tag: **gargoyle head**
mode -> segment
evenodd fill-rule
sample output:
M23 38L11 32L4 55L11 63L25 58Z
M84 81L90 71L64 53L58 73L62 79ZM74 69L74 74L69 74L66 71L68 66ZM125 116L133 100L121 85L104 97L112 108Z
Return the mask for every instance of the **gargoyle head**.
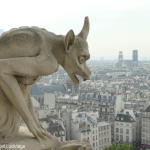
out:
M91 72L90 71L86 64L86 62L90 57L89 51L88 48L88 44L86 40L89 32L89 21L88 17L85 17L84 24L82 29L80 33L76 36L75 35L73 31L74 30L70 30L66 35L65 38L65 50L66 54L65 55L65 59L64 66L63 66L66 71L71 79L75 84L79 84L79 80L77 77L77 75L81 76L83 79L84 80L89 80Z

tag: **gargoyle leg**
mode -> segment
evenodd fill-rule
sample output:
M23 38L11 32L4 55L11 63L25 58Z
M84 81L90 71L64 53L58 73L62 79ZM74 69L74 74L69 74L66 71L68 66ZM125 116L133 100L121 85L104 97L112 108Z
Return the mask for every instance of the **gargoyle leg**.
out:
M31 86L29 85L27 85L20 83L20 87L26 100L26 102L30 112L31 112L31 114L37 125L37 127L38 125L40 129L40 124L35 114L33 107L32 101L30 97L30 92Z
M42 129L43 130L44 130L46 136L50 136L51 138L51 134L49 133L47 133L49 132L45 130L47 129L44 129L37 118L35 113L34 110L32 102L30 95L30 91L31 87L30 85L22 85L24 90L23 91L24 94L27 102L27 104L32 116L36 123L38 127Z
M8 99L16 109L27 125L29 129L36 138L40 141L43 139L47 139L42 129L41 131L35 122L28 107L21 89L15 77L12 75L1 73L0 74L0 86L3 91L7 97Z

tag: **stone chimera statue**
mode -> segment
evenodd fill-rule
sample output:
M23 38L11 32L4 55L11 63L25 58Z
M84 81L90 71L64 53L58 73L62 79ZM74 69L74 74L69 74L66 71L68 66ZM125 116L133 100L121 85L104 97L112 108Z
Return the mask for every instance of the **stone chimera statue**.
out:
M49 75L57 71L60 64L66 71L73 82L77 84L80 83L76 75L80 75L84 80L88 80L91 73L86 65L86 61L91 57L88 50L88 45L86 41L88 35L89 29L89 21L87 16L84 22L84 25L80 33L76 37L72 29L64 36L60 35L56 35L44 29L36 27L22 27L14 29L4 33L0 37L0 142L8 138L15 137L18 131L21 118L23 119L27 126L29 130L33 135L43 146L43 148L53 148L61 150L76 150L79 148L83 148L83 143L74 141L72 142L61 143L53 136L43 129L39 122L36 118L30 98L30 89L33 84L43 76ZM86 148L91 148L84 143Z

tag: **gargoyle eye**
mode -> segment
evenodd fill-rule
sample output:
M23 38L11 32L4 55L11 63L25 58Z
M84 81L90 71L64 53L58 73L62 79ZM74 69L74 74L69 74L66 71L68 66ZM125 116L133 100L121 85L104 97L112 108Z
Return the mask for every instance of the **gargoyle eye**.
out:
M84 56L80 56L79 59L79 63L81 64L85 63L86 59Z

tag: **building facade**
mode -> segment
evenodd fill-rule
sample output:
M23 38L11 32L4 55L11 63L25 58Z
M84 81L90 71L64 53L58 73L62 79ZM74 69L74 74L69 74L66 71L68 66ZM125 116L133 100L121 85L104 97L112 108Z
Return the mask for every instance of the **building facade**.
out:
M111 127L109 123L103 122L97 122L96 117L97 116L92 116L85 112L79 113L77 113L72 119L72 140L82 140L80 141L86 140L90 143L93 149L94 150L102 150L106 147L107 147L111 145Z
M150 150L150 105L143 114L142 117L142 124L141 139L141 146L142 150Z
M127 112L121 112L119 113L118 113L115 119L114 128L114 139L116 143L121 143L126 142L124 143L133 144L136 140L136 121L134 117L132 116Z

